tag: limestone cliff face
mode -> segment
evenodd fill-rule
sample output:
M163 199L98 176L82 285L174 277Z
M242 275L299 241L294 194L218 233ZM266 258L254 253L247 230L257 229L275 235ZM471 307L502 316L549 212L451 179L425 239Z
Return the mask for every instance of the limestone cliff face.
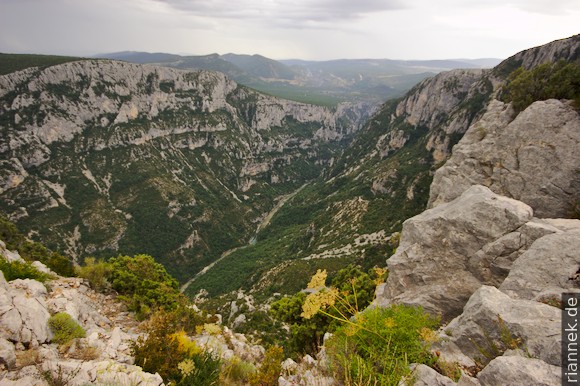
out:
M576 276L580 262L580 221L572 219L580 194L580 158L577 153L580 142L580 114L571 101L550 99L534 102L518 114L507 104L493 98L485 106L485 113L473 122L445 164L436 171L431 185L428 210L404 222L400 244L395 254L388 260L389 276L385 285L379 288L376 303L380 306L395 303L420 305L433 314L439 314L446 325L435 348L444 361L459 363L466 379L459 384L559 384L561 380L561 310L558 306L563 292L580 292ZM530 68L545 62L562 59L577 61L580 37L576 36L517 54L489 73L489 79L498 91L502 84L499 75L514 63ZM514 374L514 365L522 370Z
M429 206L433 207L456 198L469 186L479 184L487 186L495 192L525 202L533 208L536 216L543 217L569 217L580 193L580 178L577 171L580 170L580 159L577 154L580 143L580 116L571 103L565 101L549 100L534 103L516 117L510 107L498 101L493 101L488 107L488 111L478 123L472 126L454 150L452 156L443 167L436 171L430 194Z
M304 104L270 97L241 86L219 73L200 71L196 72L102 60L87 60L38 69L30 69L0 77L0 211L35 236L73 256L143 252L149 253L163 261L178 278L187 275L180 267L187 265L190 272L217 257L224 250L249 239L256 221L272 206L274 197L286 193L318 175L340 151L370 112L364 104L345 104L332 108Z
M402 101L397 104L393 117L393 121L402 119L404 123L418 129L423 128L429 132L427 138L426 149L432 153L435 162L439 162L447 158L451 152L451 148L466 130L479 113L483 103L489 96L493 90L493 86L486 77L489 72L482 70L453 70L444 72L423 81L413 88ZM409 134L396 141L394 145L390 142L383 152L397 149L402 147L410 137ZM392 141L393 133L387 136Z
M580 34L568 38L559 40L537 47L532 48L519 52L506 60L496 67L494 72L497 74L505 73L522 65L525 69L529 69L545 63L554 63L560 60L568 61L569 62L578 60L580 57Z
M440 162L450 154L453 134L460 135L464 133L477 112L466 109L467 102L474 98L483 99L491 93L492 89L491 83L483 80L487 72L483 70L454 70L443 73L424 81L414 88L410 94L396 106L395 117L404 117L405 122L413 126L425 126L430 132L428 139L427 149L432 152L436 162Z

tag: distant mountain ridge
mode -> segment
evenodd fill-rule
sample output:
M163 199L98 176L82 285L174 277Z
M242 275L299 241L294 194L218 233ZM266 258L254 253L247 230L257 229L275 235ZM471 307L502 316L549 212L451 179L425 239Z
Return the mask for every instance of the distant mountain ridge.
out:
M199 56L184 56L162 53L132 52L115 53L98 55L98 57L120 60L143 64L147 63L185 69L202 69L222 72L238 82L263 92L285 98L311 103L334 104L342 100L358 100L382 104L388 98L400 96L421 80L439 72L459 68L487 68L499 63L500 59L412 60L368 59L344 59L324 61L290 60L275 60L259 55L244 55L229 53L224 55L214 54Z

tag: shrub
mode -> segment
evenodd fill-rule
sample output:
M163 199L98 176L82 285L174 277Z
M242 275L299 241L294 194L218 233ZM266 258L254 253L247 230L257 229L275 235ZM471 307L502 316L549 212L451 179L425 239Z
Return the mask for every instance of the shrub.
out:
M580 64L576 63L568 63L563 60L556 63L546 63L529 70L520 67L510 74L507 84L503 91L503 98L504 102L511 102L516 112L522 111L535 101L553 98L560 99L570 99L574 100L577 108L580 108Z
M248 383L251 376L256 373L256 367L251 363L242 360L235 356L224 364L222 368L220 378L221 384L234 385L244 385Z
M210 386L219 385L219 380L221 364L221 360L215 357L210 353L202 351L188 357L178 364L178 368L181 374L181 378L176 383L177 385L200 386Z
M159 373L166 383L171 382L178 385L198 385L202 386L217 385L219 380L219 371L221 363L219 359L212 357L210 353L205 352L186 335L195 329L196 323L190 313L181 308L172 311L160 310L154 313L145 324L145 335L132 344L132 352L135 357L135 364L142 367L145 372ZM197 323L203 323L198 316Z
M83 338L86 334L84 329L68 314L63 312L59 312L49 318L48 323L49 326L54 335L53 341L61 345L67 344L72 340L78 338Z
M359 314L354 282L353 285L354 296L333 287L325 287L326 273L320 270L313 277L308 286L313 291L305 298L301 316L308 319L321 314L333 319L341 324L331 339L325 344L330 361L337 378L342 379L346 385L372 384L377 385L397 385L401 378L409 374L408 364L413 363L434 364L435 360L429 351L430 342L435 340L436 335L433 330L439 322L421 309L402 305L394 305L388 308L374 308Z
M421 363L429 365L433 365L436 361L429 351L430 344L436 335L432 329L437 326L437 321L421 309L402 305L394 305L386 309L375 308L357 316L356 321L348 323L336 331L334 335L326 344L327 351L333 371L348 385L363 382L380 385L397 385L403 376L408 376L410 372L408 367L409 363Z
M102 260L97 260L93 257L89 257L85 259L85 265L76 267L76 274L80 277L88 280L91 287L92 288L97 291L102 291L110 287L108 279L112 271L112 265Z
M111 269L110 278L112 288L122 294L121 299L127 303L130 310L136 312L138 318L143 318L149 315L157 308L162 307L169 309L175 309L179 303L181 295L179 289L177 281L171 276L167 272L163 266L155 261L150 255L137 255L133 257L125 256L119 256L110 260Z
M250 385L255 386L274 386L278 385L278 381L282 368L281 363L284 358L283 348L277 346L271 346L266 350L264 359L258 371L250 377Z
M9 281L17 279L32 279L44 283L52 278L51 275L41 272L29 263L27 262L21 262L17 261L9 262L0 255L0 269L3 273L6 280Z
M351 265L338 271L331 282L336 291L342 293L341 302L337 303L335 308L328 310L328 314L316 312L306 319L301 316L305 303L309 301L305 293L301 292L289 298L283 298L272 304L271 313L275 319L288 324L291 328L290 335L285 343L285 348L288 355L299 356L305 353L314 354L320 345L325 332L335 330L340 324L338 319L349 318L358 313L360 309L367 307L373 299L376 285L381 282L386 274L384 270L378 269L373 269L367 274L361 271L358 267ZM309 288L313 290L319 289L325 285L326 279L326 271L319 270L309 284Z

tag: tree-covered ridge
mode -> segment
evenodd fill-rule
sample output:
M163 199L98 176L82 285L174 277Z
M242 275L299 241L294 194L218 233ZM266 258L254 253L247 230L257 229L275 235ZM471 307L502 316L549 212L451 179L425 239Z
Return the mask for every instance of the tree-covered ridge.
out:
M0 75L3 75L33 67L46 67L78 60L82 60L82 58L65 56L46 55L26 54L14 54L0 53Z

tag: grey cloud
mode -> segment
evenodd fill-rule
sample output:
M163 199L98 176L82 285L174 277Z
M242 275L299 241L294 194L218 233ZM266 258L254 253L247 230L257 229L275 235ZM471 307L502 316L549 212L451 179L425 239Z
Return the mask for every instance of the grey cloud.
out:
M452 0L447 2L447 6L452 5L463 8L477 7L482 8L488 8L492 6L510 6L526 12L547 15L564 15L580 9L580 3L576 0L494 0Z
M273 23L277 21L298 23L340 21L356 19L367 13L401 9L406 8L401 0L290 0L239 0L234 3L230 0L153 0L168 5L177 10L197 15L218 18L261 19Z

